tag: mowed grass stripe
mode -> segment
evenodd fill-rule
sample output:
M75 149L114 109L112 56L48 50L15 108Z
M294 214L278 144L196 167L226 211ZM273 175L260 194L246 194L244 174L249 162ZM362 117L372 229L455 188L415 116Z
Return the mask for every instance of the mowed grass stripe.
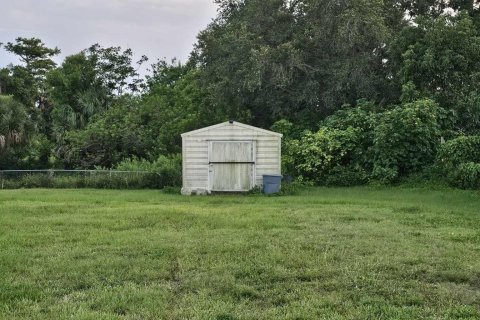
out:
M312 188L297 196L276 197L244 196L183 197L154 191L76 190L16 190L0 192L0 318L11 319L352 319L478 319L480 315L480 192L452 190L342 188Z

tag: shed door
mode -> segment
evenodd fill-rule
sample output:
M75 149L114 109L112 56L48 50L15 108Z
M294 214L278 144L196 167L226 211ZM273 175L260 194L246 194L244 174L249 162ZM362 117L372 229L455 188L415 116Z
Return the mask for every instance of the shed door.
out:
M210 189L213 191L246 191L252 189L253 174L254 164L253 145L252 141L212 141L210 147Z

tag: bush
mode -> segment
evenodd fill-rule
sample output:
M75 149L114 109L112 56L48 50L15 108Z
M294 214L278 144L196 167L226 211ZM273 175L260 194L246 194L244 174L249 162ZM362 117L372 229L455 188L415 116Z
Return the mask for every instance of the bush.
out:
M373 131L378 115L374 113L375 106L371 103L366 101L358 101L357 105L353 107L346 105L340 110L320 123L321 128L317 133L305 132L300 139L289 141L284 148L283 165L287 164L294 168L293 174L321 185L350 186L363 184L368 181L369 172L373 166L372 148L373 144ZM283 128L289 129L291 127L281 123Z
M320 123L321 128L317 133L305 132L301 138L297 140L289 141L283 149L283 165L287 164L294 167L293 174L322 185L348 186L367 183L369 174L373 166L373 132L378 116L375 112L375 105L367 101L358 101L355 107L346 105Z
M480 189L480 136L461 136L446 142L441 146L437 156L437 165L451 186L466 189Z
M17 178L13 177L1 177L1 187L5 189L30 188L50 188L54 185L52 176L49 174L42 173L40 174L27 174Z
M295 158L294 153L295 147L297 140L301 138L306 131L305 128L295 125L287 120L283 119L276 122L272 125L270 129L275 132L283 134L282 143L282 160L282 173L285 175L292 175L295 171Z
M400 176L405 176L420 170L433 163L440 140L440 127L439 120L443 111L434 101L426 99L404 104L393 109L382 113L379 119L379 122L374 131L374 168L372 174L373 178L387 183L392 182Z
M438 165L445 169L446 171L450 171L458 167L461 163L471 162L480 163L480 136L461 136L446 142L440 148L437 157L437 161Z
M442 171L444 176L447 177L448 183L452 186L467 189L480 189L480 136L461 136L446 142L441 146L437 156L437 165Z
M346 186L363 184L373 179L382 184L388 184L419 171L433 164L440 143L441 131L441 123L444 116L444 110L431 100L425 99L402 104L380 113L375 113L375 106L371 103L359 101L356 107L346 107L327 118L321 123L323 127L316 133L307 132L300 139L289 141L283 157L294 169L292 173L297 176L316 182L316 184ZM282 125L288 130L290 126Z
M480 163L468 162L459 165L457 169L453 171L449 174L449 181L451 185L457 187L465 189L480 189Z
M116 170L135 171L145 171L151 173L145 176L147 187L160 188L167 186L181 186L182 180L182 158L180 153L168 156L159 156L156 161L150 162L144 159L128 159L121 162L116 166Z
M375 164L371 174L371 179L378 183L378 184L385 185L390 184L396 180L399 176L399 172L398 167L394 165L390 166L387 166Z
M362 167L349 165L350 166L337 166L331 170L325 180L325 185L330 186L341 186L345 187L352 186L362 185L368 182L368 174Z
M357 167L359 166L370 172L373 167L373 151L374 129L378 120L379 114L375 112L376 106L371 102L360 99L355 107L349 105L345 105L331 116L327 117L321 124L323 126L335 129L346 130L349 128L354 128L358 136L358 142L352 153L351 157L352 161L351 165Z
M144 160L127 160L123 165L122 170L131 170L140 172L122 172L98 170L99 171L84 172L80 171L75 173L55 172L24 174L14 176L12 172L8 175L4 174L0 176L0 188L10 189L23 188L88 188L111 189L132 189L155 188L163 188L167 186L175 187L180 186L181 178L181 162L179 162L178 156L168 158L166 157L161 157L152 164ZM127 168L127 164L131 166L136 165L135 167Z
M18 169L43 169L50 168L53 163L52 158L51 150L53 149L53 143L49 141L45 135L37 134L30 139L29 143L25 147L24 154L23 158L19 162Z
M441 169L437 165L433 164L428 166L423 170L418 172L413 173L400 179L398 186L404 188L427 188L431 190L443 190L450 187L450 186Z
M306 179L314 181L319 184L323 183L326 177L332 169L340 165L347 165L351 162L352 152L357 146L359 139L358 130L350 127L345 130L326 128L321 128L318 132L314 133L309 132L304 135L301 140L292 141L293 156L295 163L295 168L297 175Z
M341 109L337 111L332 115L326 118L321 124L321 126L345 130L350 127L361 129L361 131L367 132L373 130L377 116L377 113L375 113L376 106L371 102L363 100L359 100L356 106L352 107L351 105L343 105Z
M0 178L0 187L6 189L29 188L91 188L114 189L137 189L150 187L144 174L117 174L112 172L111 176L108 172L103 172L81 173L75 173L75 175L66 176L62 174L44 173L36 173L23 175L19 177L4 177Z

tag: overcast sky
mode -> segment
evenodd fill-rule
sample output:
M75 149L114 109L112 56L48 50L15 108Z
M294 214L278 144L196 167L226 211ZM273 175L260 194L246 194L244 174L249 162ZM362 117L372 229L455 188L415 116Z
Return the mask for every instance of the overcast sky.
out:
M37 37L41 39L50 47L57 47L62 50L62 54L55 61L60 62L63 57L80 51L95 43L105 46L120 46L124 48L132 48L136 56L147 55L152 63L158 58L165 58L169 59L176 57L185 62L195 43L198 32L206 27L216 15L216 6L212 0L0 0L0 42L13 42L16 37ZM11 62L16 62L15 57L0 49L0 68Z

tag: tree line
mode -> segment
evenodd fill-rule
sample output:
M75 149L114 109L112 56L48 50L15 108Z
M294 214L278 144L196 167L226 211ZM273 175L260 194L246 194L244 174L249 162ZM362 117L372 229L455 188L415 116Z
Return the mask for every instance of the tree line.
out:
M389 181L421 171L438 162L440 142L479 135L480 127L480 11L478 0L215 0L219 7L217 16L199 35L187 63L160 60L150 65L146 76L139 76L138 67L149 63L146 56L134 62L132 49L94 45L76 54L68 56L57 66L52 59L61 52L58 48L48 48L40 39L20 37L2 45L2 49L18 56L20 64L0 68L0 169L53 168L110 168L125 164L155 162L161 157L174 158L181 150L180 133L231 118L265 128L274 128L285 133L284 167L287 173L316 181L334 181L379 179ZM294 145L308 146L300 149Z

